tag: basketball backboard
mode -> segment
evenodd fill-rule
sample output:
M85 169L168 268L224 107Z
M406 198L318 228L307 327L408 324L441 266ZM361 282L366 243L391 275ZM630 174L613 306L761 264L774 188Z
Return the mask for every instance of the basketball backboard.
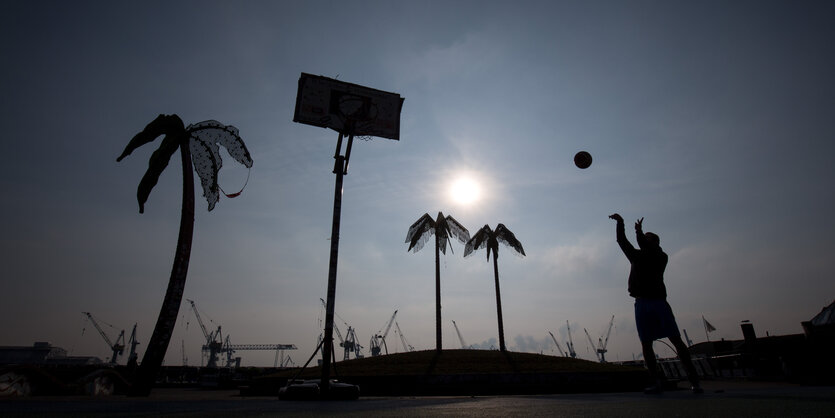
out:
M359 136L375 136L399 140L400 114L404 100L397 94L374 89L325 77L302 73L299 82L295 111L293 121L320 127L329 128L341 133ZM353 123L353 129L349 128Z

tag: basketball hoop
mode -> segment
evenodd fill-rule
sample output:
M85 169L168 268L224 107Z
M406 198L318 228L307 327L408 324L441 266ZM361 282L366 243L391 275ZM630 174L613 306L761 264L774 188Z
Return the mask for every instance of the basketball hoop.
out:
M329 128L346 135L369 137L375 136L399 140L400 114L404 100L399 94L382 91L325 77L302 73L299 80L297 98L293 121L320 127Z
M376 136L399 140L400 114L404 100L397 94L374 89L329 78L302 73L299 81L295 111L293 121L319 127L330 128L339 133L334 158L334 167L333 172L336 176L334 191L334 203L327 291L326 313L324 335L322 342L322 374L320 384L321 396L327 398L330 385L331 358L333 351L333 325L338 259L339 235L343 187L343 178L347 173L354 137L367 141ZM348 136L345 154L341 154L344 136Z

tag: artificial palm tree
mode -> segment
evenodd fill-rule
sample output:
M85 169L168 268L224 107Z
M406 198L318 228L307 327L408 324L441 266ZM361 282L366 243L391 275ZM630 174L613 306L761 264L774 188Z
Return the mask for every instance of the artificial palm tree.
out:
M466 243L464 256L466 257L472 254L474 250L486 248L487 252L487 259L489 262L491 250L493 253L493 262L495 283L500 350L504 352L506 349L503 328L503 323L500 292L499 281L499 276L497 263L499 242L500 242L511 248L517 255L526 256L522 245L512 232L504 225L499 223L494 232L487 224L483 227L470 239Z
M435 265L436 287L436 351L442 351L441 323L441 303L440 280L440 252L445 253L450 236L456 237L462 244L469 240L469 231L451 216L446 216L441 211L435 220L427 212L409 227L405 243L409 243L408 251L418 252L433 234L435 235Z
M176 115L160 115L147 125L143 131L134 136L117 160L120 161L137 148L154 140L164 134L161 145L150 157L148 169L139 184L137 192L140 213L144 213L144 206L150 193L176 150L180 148L183 170L183 190L180 229L169 283L155 327L142 361L135 375L129 394L136 396L148 396L167 349L177 318L186 280L191 249L194 217L194 190L192 169L197 170L210 212L219 199L218 172L222 165L218 145L224 146L233 158L248 168L252 167L253 161L236 128L210 120L184 127L182 120Z

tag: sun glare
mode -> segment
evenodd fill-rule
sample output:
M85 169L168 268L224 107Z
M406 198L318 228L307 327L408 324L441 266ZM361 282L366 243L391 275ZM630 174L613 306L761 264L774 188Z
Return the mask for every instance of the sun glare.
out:
M449 195L455 203L463 205L470 205L478 201L481 196L481 188L478 182L470 177L459 177L451 183L449 190Z

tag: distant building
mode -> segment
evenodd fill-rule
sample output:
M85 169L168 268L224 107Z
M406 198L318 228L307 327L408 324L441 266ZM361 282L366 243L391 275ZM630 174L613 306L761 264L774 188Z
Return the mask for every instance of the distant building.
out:
M67 351L62 348L53 346L47 342L36 342L31 346L0 346L0 365L84 365L101 364L102 360L97 357L83 356L67 356Z
M768 335L764 337L756 335L753 324L744 320L740 325L743 336L741 340L706 341L690 346L689 350L694 357L709 359L713 370L710 374L717 376L738 376L771 378L782 377L808 384L831 384L835 379L835 359L832 355L835 350L835 301L809 320L801 322L803 333L776 336Z
M835 301L828 306L823 308L821 312L819 313L808 322L813 326L818 327L830 326L835 325Z

